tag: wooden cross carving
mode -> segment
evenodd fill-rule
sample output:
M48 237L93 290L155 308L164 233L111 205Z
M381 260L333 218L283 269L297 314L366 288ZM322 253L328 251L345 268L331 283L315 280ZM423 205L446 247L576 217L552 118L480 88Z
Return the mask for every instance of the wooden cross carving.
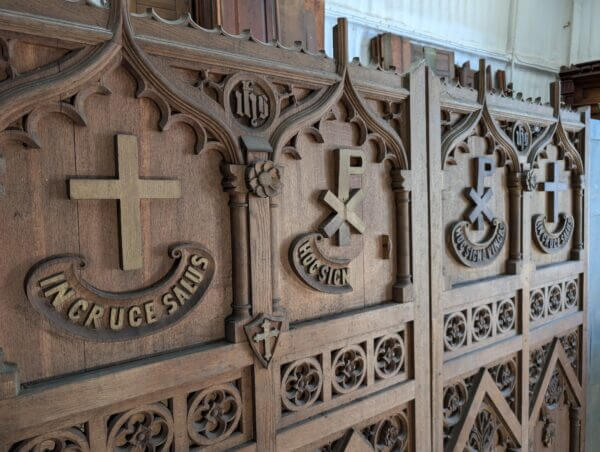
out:
M559 175L559 171L558 162L554 162L550 163L552 180L544 182L543 187L544 191L548 192L551 196L552 200L550 204L550 214L551 222L556 223L558 220L559 209L558 202L558 196L560 191L565 191L567 187L566 183L560 182Z
M69 195L71 199L93 200L108 199L115 199L119 201L120 232L121 242L121 269L126 270L133 270L141 268L143 264L140 210L140 199L172 199L181 197L180 181L176 180L150 179L139 179L139 172L137 136L119 134L116 141L117 145L118 179L78 179L74 178L69 180Z
M265 319L261 326L263 333L256 334L253 338L254 342L259 342L264 341L265 347L265 353L264 357L267 362L272 358L271 344L269 338L273 337L274 338L278 336L280 331L276 328L271 330L271 321Z

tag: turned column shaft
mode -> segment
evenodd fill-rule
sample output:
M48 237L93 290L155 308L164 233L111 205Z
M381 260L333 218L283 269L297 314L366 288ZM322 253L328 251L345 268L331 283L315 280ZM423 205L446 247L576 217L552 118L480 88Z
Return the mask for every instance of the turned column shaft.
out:
M518 273L518 268L522 260L522 250L521 245L522 237L522 180L523 174L519 172L509 174L508 186L510 199L509 204L510 237L509 244L509 266L510 273Z
M231 238L232 260L233 299L232 308L232 320L237 321L245 320L250 318L250 306L248 257L248 205L247 194L242 193L232 192L230 196Z
M581 259L584 247L583 232L584 190L584 175L575 175L574 178L573 188L574 198L574 222L575 222L573 235L572 258L577 260Z
M410 255L410 191L405 188L404 182L404 178L400 169L393 169L391 173L392 177L392 189L394 193L396 217L396 267L396 280L393 289L393 293L394 301L401 302L405 302L409 301L409 294L407 289L411 286Z

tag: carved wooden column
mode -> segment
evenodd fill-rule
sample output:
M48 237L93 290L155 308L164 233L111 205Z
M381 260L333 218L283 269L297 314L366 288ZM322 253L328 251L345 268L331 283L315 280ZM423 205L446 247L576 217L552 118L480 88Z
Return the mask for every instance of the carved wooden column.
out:
M402 303L412 301L412 283L410 265L410 191L407 182L408 172L394 167L391 171L391 184L394 195L395 202L396 222L396 280L393 287L393 301Z
M569 409L570 431L570 452L578 452L580 449L581 418L581 408L572 404Z
M509 250L508 273L517 274L521 271L522 263L522 251L521 247L522 225L522 185L526 172L514 172L510 171L508 176L509 202L509 225L510 235Z
M229 193L230 198L229 202L230 210L232 262L232 290L233 294L232 313L226 320L225 333L227 340L234 342L241 342L247 340L242 326L250 320L249 266L248 233L248 194L245 183L245 165L238 165L222 163L221 170L223 177L222 185L225 191Z
M571 255L571 259L578 260L582 259L584 255L583 228L584 192L585 181L583 174L574 174L573 178L574 208L573 206L575 223L572 248Z

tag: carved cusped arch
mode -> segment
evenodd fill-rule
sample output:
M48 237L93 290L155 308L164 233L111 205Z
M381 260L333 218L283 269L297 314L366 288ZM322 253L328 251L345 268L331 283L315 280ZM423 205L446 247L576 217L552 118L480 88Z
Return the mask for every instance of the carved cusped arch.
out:
M39 119L50 113L62 113L78 125L85 126L87 122L84 105L91 94L110 94L103 81L104 77L122 64L135 77L137 84L136 97L153 100L160 112L159 130L165 131L179 122L190 126L196 137L195 152L199 153L205 149L216 149L221 153L225 162L238 164L244 161L239 145L227 125L224 112L211 108L212 98L201 92L196 92L193 98L182 91L183 83L168 75L163 63L149 57L137 44L126 1L116 0L111 4L109 25L112 35L110 39L96 46L88 46L75 52L58 71L53 72L44 67L30 73L15 77L0 93L0 103L3 107L0 116L0 141L15 140L29 147L38 148L42 146L37 127Z

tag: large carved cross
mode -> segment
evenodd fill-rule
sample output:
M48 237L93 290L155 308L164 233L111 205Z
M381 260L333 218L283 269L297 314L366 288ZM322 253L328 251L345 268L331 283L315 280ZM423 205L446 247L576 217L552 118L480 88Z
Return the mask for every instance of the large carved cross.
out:
M259 342L264 341L265 353L264 357L267 362L271 359L272 355L271 344L269 338L273 337L274 338L278 336L280 332L277 328L271 329L271 322L267 319L265 319L261 326L263 333L256 334L253 338L254 342Z
M141 268L143 264L142 251L140 204L140 199L172 199L181 197L180 181L176 180L150 179L139 179L139 172L137 136L118 134L117 141L118 179L82 179L74 178L69 180L69 195L71 199L93 200L108 199L115 199L119 201L120 234L121 240L121 269L126 270L133 270Z
M492 221L493 217L493 213L488 204L493 194L491 188L484 187L485 177L493 175L495 169L493 160L489 157L477 157L475 159L477 166L477 178L476 187L470 189L468 195L475 205L468 216L468 220L475 225L475 230L480 230L483 228L484 216L488 221Z
M338 235L338 246L346 246L350 244L350 232L349 225L353 226L359 233L363 233L365 229L365 225L355 211L364 197L364 193L362 189L356 189L350 190L350 176L353 174L364 174L365 162L363 151L359 149L339 149L338 154L338 194L337 196L329 190L325 191L319 198L330 207L335 212L321 225L321 229L326 237L332 237L336 232Z
M550 214L549 216L554 224L558 221L559 208L558 205L558 196L560 191L565 191L567 187L566 183L560 182L559 175L559 171L558 162L554 162L550 163L552 180L544 182L543 187L544 191L549 193L552 200L549 206L550 208Z

